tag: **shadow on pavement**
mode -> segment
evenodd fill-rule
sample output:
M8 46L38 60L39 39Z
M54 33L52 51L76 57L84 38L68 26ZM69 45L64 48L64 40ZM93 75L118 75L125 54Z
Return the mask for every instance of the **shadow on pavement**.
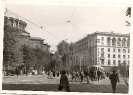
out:
M2 90L16 90L31 91L53 91L58 92L58 84L2 84ZM98 92L105 93L112 93L112 90L111 85L98 85L94 84L96 85L92 84L70 84L71 93L72 92L85 92L100 93ZM116 93L128 93L128 86L124 85L117 85L117 88Z

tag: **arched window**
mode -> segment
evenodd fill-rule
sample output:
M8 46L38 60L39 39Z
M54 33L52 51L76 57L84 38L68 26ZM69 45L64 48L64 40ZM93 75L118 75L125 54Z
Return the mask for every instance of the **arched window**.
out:
M112 46L116 46L116 38L113 38L112 41Z
M128 39L127 42L127 47L130 47L130 39Z
M34 49L39 49L40 47L40 46L35 44L34 47Z
M111 44L111 38L109 36L107 39L107 45L110 46Z
M122 46L125 47L126 45L126 39L124 37L122 41Z
M19 24L19 28L22 29L22 23L20 22Z
M121 46L121 39L119 37L117 40L117 46Z
M17 27L18 23L16 20L14 23L14 27Z
M11 19L9 19L9 26L12 26L13 28L13 20Z

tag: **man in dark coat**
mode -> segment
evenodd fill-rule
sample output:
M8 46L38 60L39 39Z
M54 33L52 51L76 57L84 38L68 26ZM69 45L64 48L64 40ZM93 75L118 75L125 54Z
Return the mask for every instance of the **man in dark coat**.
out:
M97 75L98 81L98 83L101 75L101 73L98 68Z
M113 72L109 77L110 81L111 79L112 90L113 88L113 93L115 93L116 89L116 85L117 81L120 82L118 76L119 75L117 75L115 70L113 70Z

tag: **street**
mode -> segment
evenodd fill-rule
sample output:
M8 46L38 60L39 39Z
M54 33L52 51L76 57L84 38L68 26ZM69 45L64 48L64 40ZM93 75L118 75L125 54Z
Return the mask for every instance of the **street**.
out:
M39 75L34 75L36 76L28 76L30 77L24 76L7 76L3 77L3 82L2 89L5 90L16 90L33 91L58 91L59 79L61 78L58 77L53 78L49 79L48 80L46 75L44 79L43 76ZM86 83L86 79L84 77L83 83L81 83L78 81L75 82L75 80L73 81L71 81L71 77L70 76L68 77L70 86L71 92L91 92L100 93L98 92L105 93L112 93L112 89L110 84L110 80L107 78L103 80L99 81L101 82L94 81L92 84L91 80L89 84ZM128 87L125 82L123 78L121 76L120 79L120 83L118 83L116 88L116 90L117 88L116 93L128 93Z

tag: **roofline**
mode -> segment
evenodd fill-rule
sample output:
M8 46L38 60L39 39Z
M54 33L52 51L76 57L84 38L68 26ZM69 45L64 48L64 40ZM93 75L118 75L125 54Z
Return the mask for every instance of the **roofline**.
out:
M91 34L89 34L85 37L75 42L76 44L90 36L100 35L113 36L117 36L130 37L130 34L126 34L118 33L114 33L113 31L109 32L101 32L97 31Z

